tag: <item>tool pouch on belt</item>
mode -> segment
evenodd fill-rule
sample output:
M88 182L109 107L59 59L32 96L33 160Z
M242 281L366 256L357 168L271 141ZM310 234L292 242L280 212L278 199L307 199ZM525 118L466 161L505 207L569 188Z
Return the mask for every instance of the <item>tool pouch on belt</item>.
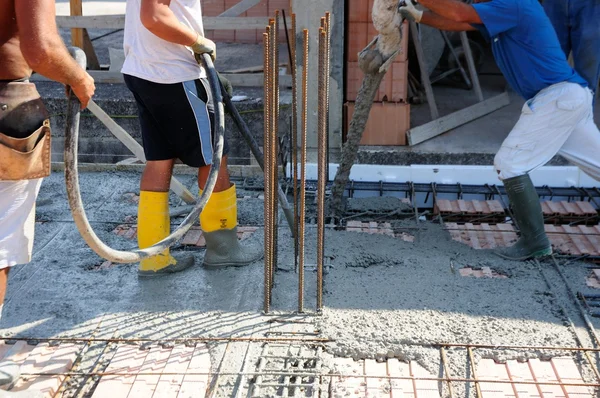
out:
M23 138L16 138L10 137L0 132L0 180L23 180L40 178L48 176L50 173L51 132L49 120L45 120L40 128L27 137Z

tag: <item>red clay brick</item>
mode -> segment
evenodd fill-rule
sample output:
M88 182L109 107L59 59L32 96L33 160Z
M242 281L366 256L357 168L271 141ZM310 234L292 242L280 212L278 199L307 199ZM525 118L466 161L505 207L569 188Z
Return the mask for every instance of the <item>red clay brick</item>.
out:
M558 380L554 371L552 365L549 361L541 361L538 359L530 359L528 363L534 378L537 382L550 382L557 383ZM556 385L544 385L542 384L538 386L544 398L549 397L562 398L566 397L561 387Z
M510 360L506 362L506 367L510 378L514 381L513 387L516 391L519 397L541 398L537 386L530 384L520 384L519 381L530 382L535 382L530 370L529 365L525 362L519 362L515 360Z
M571 357L558 357L551 360L552 365L559 381L562 383L574 383L572 384L580 383L585 384L579 371L577 366ZM590 397L593 396L593 391L590 387L576 386L564 386L565 391L569 397L576 398Z
M163 372L166 373L178 373L181 375L161 375L157 384L154 394L155 397L166 398L177 398L183 379L183 375L188 368L190 362L194 351L194 347L187 347L183 345L178 345L173 348L167 362Z
M22 373L58 374L49 376L38 376L32 377L27 380L21 379L17 385L13 388L13 391L23 391L28 389L38 391L48 397L54 397L63 381L66 377L59 374L69 371L77 357L83 346L79 344L63 344L56 347L45 347L44 354L36 357L34 365L27 367L27 361L25 363L21 369ZM28 359L34 359L33 350Z
M172 349L166 349L156 346L151 348L145 359L140 371L140 373L150 373L152 374L137 375L127 398L141 398L152 397L156 389L162 373L166 365L172 351Z
M200 398L204 397L209 381L209 373L211 369L210 355L207 347L200 343L195 349L187 370L190 373L208 373L205 375L192 375L186 374L183 379L178 396L178 398Z
M197 245L197 244L199 240L202 235L202 231L199 229L190 229L185 235L181 243L184 245Z
M106 397L115 398L127 398L137 374L140 370L148 353L146 350L140 350L138 346L126 345L119 347L107 368L107 372L127 373L127 375L103 376L100 380L96 388L92 397L97 398L102 398Z

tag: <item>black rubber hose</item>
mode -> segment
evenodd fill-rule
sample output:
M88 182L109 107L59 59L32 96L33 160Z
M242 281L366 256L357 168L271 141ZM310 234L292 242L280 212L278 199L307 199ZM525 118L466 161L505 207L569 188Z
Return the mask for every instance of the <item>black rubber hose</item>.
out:
M260 167L264 171L264 156L258 144L252 135L247 125L234 105L228 93L223 91L224 102L226 107L238 129L248 145L253 155ZM293 209L290 205L285 194L278 182L277 185L279 202L283 211L293 236L295 235L294 220Z
M75 223L82 237L92 250L102 257L112 262L119 263L135 263L145 258L156 255L177 243L198 220L199 216L210 197L215 186L220 169L224 142L224 133L225 129L224 110L219 79L209 54L204 54L201 59L207 73L215 105L216 136L211 168L206 185L192 212L188 215L172 234L149 248L126 251L112 249L99 239L90 225L82 203L78 177L78 162L77 157L80 114L80 103L76 96L71 93L69 96L67 113L65 146L64 155L67 195ZM70 48L71 55L75 58L79 65L85 69L86 65L85 53L80 48Z

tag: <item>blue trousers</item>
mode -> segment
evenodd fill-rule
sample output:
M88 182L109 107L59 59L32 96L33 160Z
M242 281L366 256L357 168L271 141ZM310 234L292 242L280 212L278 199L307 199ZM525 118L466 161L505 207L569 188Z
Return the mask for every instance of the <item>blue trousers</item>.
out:
M568 57L572 50L576 71L588 82L590 87L594 92L598 91L600 75L600 0L544 0L543 5L547 14L552 22L556 31L563 50Z

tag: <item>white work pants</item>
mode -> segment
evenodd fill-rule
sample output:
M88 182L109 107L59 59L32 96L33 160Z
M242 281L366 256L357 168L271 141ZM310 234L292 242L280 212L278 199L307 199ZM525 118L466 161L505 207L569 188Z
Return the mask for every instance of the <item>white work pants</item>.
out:
M600 132L593 119L593 96L591 91L577 84L564 82L546 88L524 104L520 119L503 143L494 160L494 165L502 180L526 174L544 165L558 153L596 180L600 181Z
M17 181L0 181L0 269L11 267L15 265L28 263L31 259L34 236L35 216L35 203L42 180L40 179Z

